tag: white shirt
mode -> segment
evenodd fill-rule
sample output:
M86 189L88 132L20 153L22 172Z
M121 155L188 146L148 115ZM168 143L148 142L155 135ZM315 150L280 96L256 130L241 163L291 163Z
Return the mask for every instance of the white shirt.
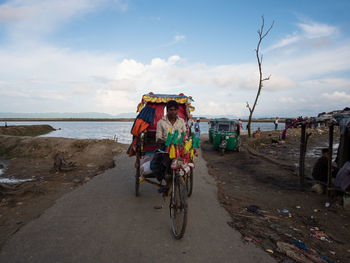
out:
M186 132L186 126L185 121L181 118L177 116L177 118L174 124L171 124L171 123L168 119L167 115L162 118L162 119L158 121L157 125L156 136L156 142L159 139L166 141L169 130L170 128L172 132L172 133L176 130L178 130L179 136L180 136L182 132Z

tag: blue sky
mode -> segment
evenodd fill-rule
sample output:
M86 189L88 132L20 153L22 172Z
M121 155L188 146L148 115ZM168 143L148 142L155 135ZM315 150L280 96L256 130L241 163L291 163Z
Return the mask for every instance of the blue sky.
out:
M161 93L185 93L195 97L196 113L200 115L223 115L248 116L245 104L254 100L258 83L257 68L254 50L257 43L257 30L261 24L261 14L265 17L266 27L275 21L274 27L262 44L263 68L265 75L271 75L270 81L266 82L256 110L256 116L285 116L314 115L320 112L343 108L350 105L350 21L349 17L350 1L276 1L175 1L73 0L69 1L49 0L11 0L0 2L0 93L1 99L0 112L103 112L114 114L133 112L143 93L151 91Z

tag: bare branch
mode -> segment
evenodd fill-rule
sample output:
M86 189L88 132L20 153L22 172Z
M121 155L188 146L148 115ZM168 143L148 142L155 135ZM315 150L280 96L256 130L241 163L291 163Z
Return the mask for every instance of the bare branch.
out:
M270 79L271 75L271 73L269 76L263 79L262 78L262 82Z
M247 101L246 105L247 103L246 107L249 109L250 115L249 113L248 126L247 124L248 130L248 136L250 137L251 132L250 127L253 113L254 113L255 108L257 105L258 99L260 95L261 91L263 87L263 82L269 80L271 76L271 75L267 77L263 78L262 64L263 60L263 55L259 53L260 51L260 46L262 41L269 33L273 27L274 25L274 20L271 25L265 33L264 34L264 29L265 25L264 16L262 16L262 24L260 28L257 32L259 36L257 46L255 50L257 61L259 73L259 81L258 90L252 108L250 106Z

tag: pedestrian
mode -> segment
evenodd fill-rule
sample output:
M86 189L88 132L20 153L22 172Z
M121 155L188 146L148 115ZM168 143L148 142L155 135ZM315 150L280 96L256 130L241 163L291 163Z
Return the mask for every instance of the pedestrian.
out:
M200 118L197 118L195 125L194 123L194 128L195 136L198 138L200 138L200 124L199 126L200 122Z
M189 132L189 136L191 136L193 132L192 133L192 128L194 124L193 118L192 114L191 114L189 119L187 123L188 130Z
M240 130L243 130L243 124L241 119L239 119L239 122Z
M277 130L278 127L279 117L276 117L274 121L275 130Z

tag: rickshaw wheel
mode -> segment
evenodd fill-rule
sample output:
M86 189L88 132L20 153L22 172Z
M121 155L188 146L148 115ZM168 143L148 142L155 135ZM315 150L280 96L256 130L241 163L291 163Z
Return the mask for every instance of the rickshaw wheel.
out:
M138 196L139 196L139 188L140 184L139 180L140 174L140 168L138 168L136 169L135 182L135 195Z
M181 239L184 235L187 223L187 192L185 183L182 177L176 176L174 184L172 190L170 202L170 213L172 232L175 239Z
M187 195L189 198L192 194L193 188L193 170L191 167L190 173L187 177L186 181Z

